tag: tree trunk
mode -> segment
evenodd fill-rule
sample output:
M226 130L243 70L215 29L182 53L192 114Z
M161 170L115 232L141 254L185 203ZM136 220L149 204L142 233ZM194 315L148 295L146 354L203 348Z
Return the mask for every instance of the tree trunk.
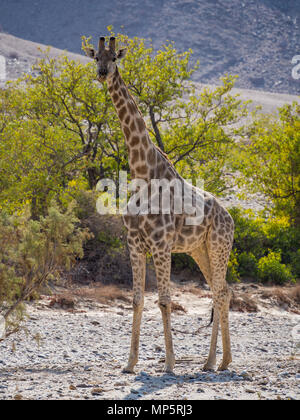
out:
M157 123L155 119L155 115L154 114L153 109L150 105L149 110L149 112L152 125L155 135L157 142L161 150L164 152L164 146L160 133Z

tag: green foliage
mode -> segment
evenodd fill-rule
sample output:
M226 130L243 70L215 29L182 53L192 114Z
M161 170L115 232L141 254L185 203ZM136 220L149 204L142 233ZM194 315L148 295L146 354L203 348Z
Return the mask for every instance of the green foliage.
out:
M238 266L237 253L234 251L232 251L230 255L226 277L226 280L231 283L238 282L240 281L240 275L238 270Z
M253 124L249 128L248 136L250 141L240 143L240 151L239 158L235 161L234 166L242 175L239 180L240 184L245 186L247 194L250 191L256 192L259 191L269 200L268 209L277 216L287 216L295 225L300 226L300 108L298 103L294 102L293 105L289 105L279 108L279 115L260 115L255 118Z
M172 255L172 267L174 270L178 272L185 269L188 269L193 271L198 270L198 267L196 263L192 257L186 254L183 254L177 253Z
M91 237L87 230L77 227L78 220L75 216L72 204L64 213L54 201L49 208L47 215L36 220L31 219L28 207L18 215L9 216L3 212L0 212L0 240L2 245L0 252L0 313L6 320L8 334L17 328L24 314L23 302L30 296L36 292L50 280L59 278L62 271L69 269L76 259L83 256L83 243Z
M246 253L252 253L256 258L263 256L265 245L266 247L266 238L263 231L262 227L263 223L263 219L255 217L254 213L250 211L246 211L238 208L231 208L230 212L235 224L234 247L239 254Z
M97 240L104 243L109 247L114 250L119 250L123 249L124 245L124 244L121 239L108 233L104 231L102 231L98 233Z
M300 277L300 247L298 250L294 252L290 252L290 265L292 272L294 276L299 279Z
M253 212L239 209L234 207L230 211L235 223L235 233L233 249L236 254L238 265L237 269L240 276L243 277L258 278L271 280L271 276L264 275L261 271L268 272L265 267L259 271L259 263L261 266L266 260L266 264L274 265L278 269L278 273L282 272L282 277L285 281L292 280L293 277L300 278L300 250L299 246L300 242L300 229L291 224L286 217L277 217L255 216ZM280 282L274 273L274 282ZM263 278L259 277L263 274Z
M257 266L259 279L264 282L270 282L278 284L282 284L295 280L289 268L285 265L281 263L281 257L280 253L271 252L266 256L261 258L258 262Z
M163 132L166 145L165 149L176 168L183 176L194 181L200 178L204 180L205 188L214 193L221 194L228 186L230 182L225 175L231 153L235 146L234 140L239 134L242 128L237 128L236 123L240 122L247 114L248 102L243 102L235 95L230 94L235 82L235 77L227 76L221 79L222 85L214 89L204 88L199 94L191 90L188 100L177 101L177 109L173 110L173 115Z
M50 59L47 51L44 58L35 65L38 76L27 75L16 82L10 84L7 90L1 93L0 100L1 107L5 109L5 120L0 131L0 200L2 208L6 208L11 212L22 207L26 202L30 203L33 215L44 214L52 199L66 189L70 182L86 183L89 188L94 187L101 176L115 177L121 164L125 165L125 147L117 120L106 88L99 89L99 84L94 82L95 74L92 62L86 65L61 57L57 59Z
M246 253L248 252L243 252L237 256L237 269L241 277L245 277L256 278L257 276L257 259L253 253L252 252Z
M247 107L249 102L242 102L237 95L231 95L236 78L228 75L221 79L222 84L214 89L206 88L197 93L190 77L198 67L198 63L191 69L189 63L192 52L191 50L179 54L173 43L164 44L159 50L155 52L153 45L145 40L137 37L131 39L121 34L117 34L118 45L125 45L128 51L126 56L120 65L122 77L134 96L148 124L148 128L155 142L168 156L181 175L194 181L200 178L204 180L206 188L211 192L220 193L225 189L225 181L224 170L230 156L230 152L234 146L234 138L241 132L242 128L237 128L236 124L248 114ZM90 47L89 39L83 38L83 48Z

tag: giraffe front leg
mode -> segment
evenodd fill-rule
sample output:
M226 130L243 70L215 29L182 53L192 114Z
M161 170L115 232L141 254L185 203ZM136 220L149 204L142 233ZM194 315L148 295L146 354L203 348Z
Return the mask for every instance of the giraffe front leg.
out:
M171 329L171 304L170 281L171 259L171 253L167 252L163 253L157 253L153 256L157 280L159 297L159 305L162 315L164 332L165 342L166 355L165 360L165 366L164 371L169 373L173 373L175 362L175 358L173 348L172 336Z
M131 251L130 254L133 276L133 315L132 332L130 353L128 362L127 366L123 369L123 373L134 373L134 368L138 360L139 347L140 329L144 304L145 273L146 269L146 255L137 254L133 251Z

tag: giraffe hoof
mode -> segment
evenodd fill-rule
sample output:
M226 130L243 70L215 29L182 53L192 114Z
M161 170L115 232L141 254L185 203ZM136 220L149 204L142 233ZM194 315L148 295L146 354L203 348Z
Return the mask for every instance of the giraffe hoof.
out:
M127 366L128 367L126 367L122 369L122 373L129 374L135 374L134 369Z
M213 364L207 363L203 366L203 370L206 371L214 371L215 369L215 365Z
M170 374L174 374L174 370L173 372L174 368L175 362L170 363L172 364L165 364L163 372L164 371L166 373Z
M204 363L203 370L206 371L214 371L216 366L216 359L215 357L213 358L209 358L207 359L205 365Z
M223 371L228 369L228 364L229 366L230 362L226 362L226 363L223 362L219 365L218 370L219 371Z
M165 367L163 371L164 371L164 373L171 374L175 375L174 374L173 368L167 367Z

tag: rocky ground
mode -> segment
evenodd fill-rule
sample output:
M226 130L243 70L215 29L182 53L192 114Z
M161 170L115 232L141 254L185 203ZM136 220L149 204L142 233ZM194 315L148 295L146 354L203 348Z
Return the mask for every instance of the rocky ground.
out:
M257 286L246 287L249 296L256 293L257 312L230 312L230 328L232 340L233 360L228 371L220 372L203 372L202 367L208 352L211 328L198 329L206 325L210 315L211 303L209 292L198 287L181 287L173 285L174 309L172 317L174 342L176 355L175 375L164 374L163 369L164 346L161 317L157 302L157 293L147 292L146 296L140 347L140 359L134 375L122 374L122 368L126 362L129 350L132 315L129 292L123 294L113 302L92 299L93 292L84 296L83 289L67 293L67 298L62 299L57 296L44 296L39 302L28 305L29 318L26 324L29 333L21 332L0 343L0 399L80 399L151 400L232 399L298 399L300 395L300 356L294 327L300 323L299 311L277 304L264 292L258 297ZM220 345L217 359L221 358Z

